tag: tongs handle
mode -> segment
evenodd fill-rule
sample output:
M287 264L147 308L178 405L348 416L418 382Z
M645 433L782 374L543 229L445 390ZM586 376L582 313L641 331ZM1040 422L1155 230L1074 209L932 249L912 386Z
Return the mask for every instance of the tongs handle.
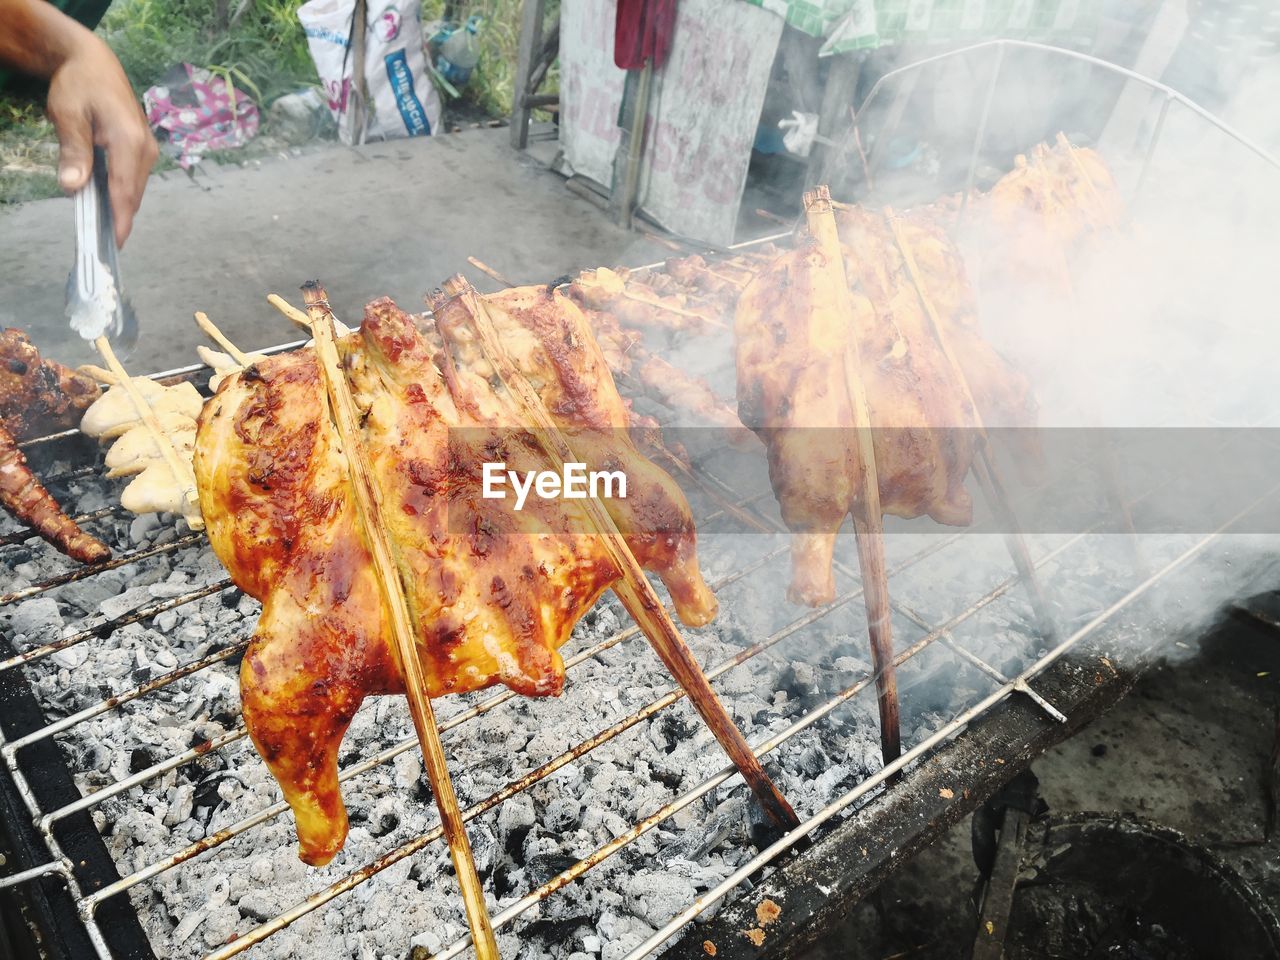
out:
M105 335L120 348L131 346L136 337L136 322L131 308L123 298L108 185L107 159L104 148L95 147L92 176L74 196L75 257L67 288L67 313L72 329L89 342Z

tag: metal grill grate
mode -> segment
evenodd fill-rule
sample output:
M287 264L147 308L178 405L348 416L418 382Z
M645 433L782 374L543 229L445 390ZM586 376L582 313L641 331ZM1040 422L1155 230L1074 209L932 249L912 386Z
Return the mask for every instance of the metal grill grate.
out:
M1010 658L1019 664L1016 670L995 666L960 635L967 627L982 632L981 615L1003 602L1018 607L1016 575L972 591L940 617L898 598L893 611L907 626L896 662L900 666L937 656L943 668L982 677L987 687L925 735L904 738L905 754L898 760L810 810L797 831L763 848L677 913L629 956L635 958L654 951L757 871L769 865L800 840L852 810L910 764L930 755L960 730L1013 694L1026 695L1057 722L1067 719L1032 688L1034 678L1210 546L1242 513L1211 534L1179 542L1150 575L1134 575L1047 651L1029 630ZM232 824L153 861L124 870L117 881L87 890L76 863L54 832L60 823L96 808L215 751L224 751L247 736L242 724L54 809L42 808L28 771L27 750L73 733L79 725L207 671L234 671L231 664L247 643L247 637L84 708L0 742L0 755L48 850L50 861L0 879L0 888L57 875L70 891L99 958L118 957L99 918L103 905L217 851L235 838L260 836L255 831L288 811L282 800L251 811ZM733 589L774 597L780 589L771 566L785 554L785 546L761 539L755 543L756 559L742 564L734 537L711 533L716 523L729 520L763 538L781 532L769 490L741 491L724 479L735 475L731 461L708 455L695 464L691 494L707 563L731 570L712 584L718 594ZM532 913L541 903L640 838L736 779L734 768L726 766L619 831L616 836L494 913L494 929L503 930ZM438 826L398 845L207 955L209 960L222 960L239 954L441 839ZM815 631L860 629L855 600L862 595L855 573L841 566L843 590L830 606L797 614L706 671L712 681L786 642L812 637ZM654 720L684 697L675 687L465 808L465 820L474 820L626 732ZM109 641L115 631L233 589L228 579L217 580L116 618L98 617L74 633L0 660L0 674L28 669L46 657L79 645ZM766 758L807 730L828 720L875 684L866 673L822 699L781 729L748 728L755 750ZM163 554L206 550L204 535L193 534L119 556L101 567L73 569L53 579L0 595L0 608ZM896 587L913 574L931 579L930 562L946 551L971 547L982 540L967 533L935 534L890 564L891 596L903 596ZM1034 538L1033 559L1036 569L1067 569L1095 545L1089 533L1111 529L1111 518L1102 515L1089 531L1056 538ZM441 732L466 732L468 723L519 698L505 690L482 697L442 721ZM568 697L574 696L572 681L584 663L635 638L639 629L630 625L567 657ZM340 778L345 784L417 747L411 737L386 743L375 755L343 767ZM0 566L10 563L1 552L18 548L26 537L21 533L0 538ZM121 515L111 506L76 517L87 524ZM443 947L438 958L455 957L469 946L464 936ZM88 464L60 475L54 482L91 476L99 467ZM74 437L74 431L28 445L37 446ZM1151 83L1166 95L1163 109L1180 96ZM175 944L152 944L158 953L170 954ZM199 367L167 374L190 376Z
M1 744L2 757L54 859L48 863L0 880L3 887L51 874L61 875L73 895L100 956L106 960L114 955L95 917L101 904L242 836L287 811L282 801L252 812L237 822L91 892L82 889L72 862L61 848L53 828L69 816L86 811L246 736L242 725L54 810L41 809L25 773L23 750L201 671L233 669L227 663L245 647L247 638ZM1028 665L1011 678L955 638L956 630L1016 588L1019 578L1009 575L939 623L932 623L906 602L895 602L896 613L917 627L918 635L896 655L900 666L930 649L941 648L959 665L976 667L995 687L918 743L910 743L903 757L811 814L796 833L765 849L673 919L634 955L642 955L676 933L682 924L789 847L885 783L897 771L922 756L1014 691L1028 695L1055 719L1066 719L1031 688L1031 679L1213 541L1214 534L1194 542L1042 656L1031 656ZM630 843L697 802L737 775L728 765L692 789L687 790L494 915L495 928L501 930ZM236 955L442 838L438 827L391 850L208 955L211 960ZM628 730L655 717L684 697L676 687L465 809L465 819L473 820ZM714 473L700 466L694 475L705 502L699 529L711 529L718 520L732 515L762 533L780 528L767 509L772 496L766 491L739 496ZM0 662L0 672L17 669L72 645L101 641L126 624L142 621L230 588L229 581L221 580L114 620L101 620L65 639L43 645ZM805 630L837 619L862 592L855 584L825 608L803 612L738 653L706 669L712 680ZM764 757L874 685L868 674L818 704L784 728L752 744ZM713 584L719 594L739 583L763 591L777 588L769 567L787 548L775 545ZM926 536L924 546L890 565L891 585L913 570L927 569L927 560L969 538L966 533ZM467 722L516 698L506 690L490 695L442 722L442 732L466 729ZM344 783L417 747L412 737L391 743L375 755L342 769ZM635 637L639 630L631 625L572 655L565 661L570 682L581 663ZM1088 543L1087 533L1078 533L1036 553L1037 569L1069 558ZM126 553L111 563L116 568L152 556L158 550L204 549L202 537L189 535L162 547ZM51 590L86 575L80 569L2 598L4 605ZM437 955L443 959L461 954L469 941L462 937ZM718 538L712 533L702 540L714 566ZM1106 529L1110 519L1101 517L1095 529ZM154 945L163 956L173 945ZM1028 651L1039 641L1027 635Z

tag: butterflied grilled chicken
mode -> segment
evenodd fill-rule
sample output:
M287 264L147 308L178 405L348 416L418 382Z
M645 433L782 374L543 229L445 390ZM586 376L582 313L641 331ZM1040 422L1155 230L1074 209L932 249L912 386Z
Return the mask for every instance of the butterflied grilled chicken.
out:
M31 471L17 445L24 440L74 427L87 407L98 397L100 390L95 381L53 361L42 359L26 335L11 327L0 333L0 501L10 513L63 553L83 563L95 563L110 557L110 550L103 543L80 529L63 511Z
M786 523L793 532L791 600L817 606L834 599L832 563L836 534L862 493L856 486L856 438L847 376L861 376L868 401L881 506L885 513L908 518L927 514L942 523L963 525L971 521L971 501L963 485L973 454L973 434L962 429L973 419L968 404L956 387L938 343L926 326L916 296L893 274L874 275L875 266L850 253L849 276L866 269L873 297L856 291L851 298L852 316L839 310L837 282L820 248L804 241L793 251L783 254L748 287L739 301L735 323L739 406L741 422L758 433L767 447L770 478ZM850 341L856 338L861 369L847 369Z
M589 526L581 500L529 498L519 512L512 501L482 498L482 463L500 461L519 473L552 468L476 351L457 301L437 297L438 338L421 333L389 299L368 305L360 331L340 339L346 373L363 416L364 438L411 612L430 696L469 691L500 683L526 696L559 694L565 674L558 650L578 620L620 575ZM329 416L323 380L312 349L302 349L269 358L226 378L201 416L194 454L201 504L213 548L241 589L264 603L258 629L242 663L241 686L245 724L296 815L301 857L310 864L326 864L344 843L348 824L337 781L337 752L345 730L365 696L404 691L378 586L361 534L340 442ZM665 474L638 454L628 441L626 410L580 313L563 297L543 289L496 297L490 310L509 351L593 469L625 469L628 499L605 501L639 562L662 577L684 622L701 625L715 615L715 601L698 572L693 524L684 497Z

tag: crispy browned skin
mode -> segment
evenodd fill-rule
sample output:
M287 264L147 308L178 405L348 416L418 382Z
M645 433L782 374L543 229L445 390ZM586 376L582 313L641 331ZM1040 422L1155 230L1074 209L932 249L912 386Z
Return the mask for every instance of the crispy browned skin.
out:
M559 694L565 673L558 651L575 624L619 574L591 530L580 501L529 499L521 513L507 500L481 499L481 462L498 460L519 471L550 469L546 459L486 377L464 365L472 353L449 302L439 304L444 343L419 333L405 314L385 298L368 306L361 330L341 341L348 376L364 418L365 439L413 618L430 695L471 691L499 682L525 695ZM328 863L345 841L347 822L337 780L337 751L348 724L366 695L403 692L380 594L359 529L344 462L313 351L301 350L265 360L226 381L202 414L194 455L201 505L213 548L241 588L264 603L259 625L241 668L241 689L246 726L296 814L302 859L313 864ZM539 385L549 409L564 428L608 426L603 455L622 459L635 495L613 512L638 559L667 582L681 618L696 625L714 616L715 602L697 570L693 529L683 497L662 472L622 444L626 415L598 351L574 322L554 317L563 300L511 304L511 314L496 310L508 348Z
M19 441L75 427L86 409L101 393L95 380L54 361L42 359L23 331L7 327L0 335L0 423Z
M74 427L87 407L97 398L101 391L95 381L55 362L43 359L24 333L11 327L0 333L0 504L58 550L83 563L95 563L110 557L110 550L103 543L82 531L63 511L31 471L17 445L21 441Z
M905 518L928 514L943 524L968 524L972 505L963 485L973 454L973 437L964 428L971 418L966 402L954 388L937 341L926 331L917 301L891 276L876 277L870 264L850 255L849 276L856 277L865 266L874 297L854 292L852 317L839 312L835 281L820 249L804 242L795 250L783 255L745 291L738 305L736 328L739 410L743 423L759 433L767 448L771 481L788 527L793 531L791 600L817 606L835 598L831 566L836 534L861 494L855 483L855 441L844 359L851 339L856 337L871 421L881 506L884 512Z

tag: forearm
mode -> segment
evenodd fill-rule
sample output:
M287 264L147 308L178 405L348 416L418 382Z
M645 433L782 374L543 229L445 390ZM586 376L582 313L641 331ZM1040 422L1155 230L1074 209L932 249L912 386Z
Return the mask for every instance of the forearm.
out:
M77 48L96 39L91 32L44 0L0 0L0 64L22 73L47 80L72 54Z

